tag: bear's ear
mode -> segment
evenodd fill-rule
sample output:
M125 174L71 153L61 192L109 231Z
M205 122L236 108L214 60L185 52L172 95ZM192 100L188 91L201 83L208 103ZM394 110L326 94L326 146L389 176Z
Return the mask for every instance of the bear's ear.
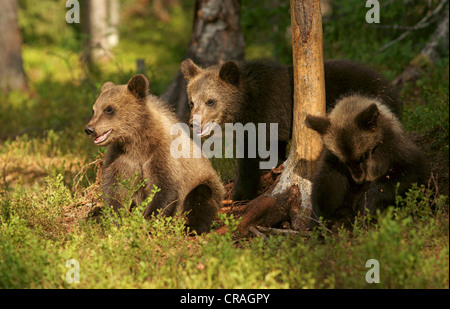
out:
M101 89L101 92L104 92L110 89L115 86L115 84L111 82L106 82L102 85Z
M181 63L180 69L184 77L188 80L192 79L202 71L202 69L195 64L190 58L186 59Z
M324 135L328 130L331 124L331 120L327 117L319 116L307 115L306 120L305 118L305 123L307 127L317 132L321 135Z
M137 74L130 79L127 85L128 90L136 97L139 99L146 98L148 95L149 82L147 78L143 75L141 74Z
M380 114L380 113L376 104L372 103L371 105L361 112L356 116L355 121L359 128L369 131L374 131L377 125L377 120Z
M224 81L233 85L237 86L239 82L240 73L239 69L237 65L234 61L228 61L221 66L219 73L219 77Z

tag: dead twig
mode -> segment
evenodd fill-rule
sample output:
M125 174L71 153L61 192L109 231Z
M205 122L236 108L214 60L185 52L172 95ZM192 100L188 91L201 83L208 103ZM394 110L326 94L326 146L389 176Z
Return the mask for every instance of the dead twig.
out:
M291 235L296 235L300 233L297 231L292 230L288 229L282 229L266 227L260 226L255 227L261 232L268 234L272 234Z
M261 237L266 238L271 235L295 236L299 235L304 237L308 237L310 236L312 232L310 231L297 231L289 229L283 229L267 227L259 226L250 226L248 230L251 233L258 237Z
M431 23L431 21L428 22L419 26L415 25L416 26L404 26L395 24L391 25L387 25L371 24L370 27L375 28L386 29L399 30L412 31L421 29L426 27L430 25Z
M250 232L256 236L258 237L267 238L267 236L265 234L260 232L257 227L253 226L250 226L249 228L249 232Z
M398 37L390 42L382 46L376 53L379 53L384 51L397 43L402 40L406 37L412 32L423 28L427 26L431 23L431 19L438 14L441 10L448 2L448 0L442 0L439 4L429 15L425 16L415 25Z
M256 226L256 227L260 233L261 232L267 235L275 234L289 236L301 235L306 237L311 235L311 231L297 231L290 229L283 229L267 227L260 226Z
M102 162L103 158L99 158L94 161L89 163L82 166L80 170L74 178L74 181L76 178L76 182L73 186L73 188L78 188L79 183L83 177L79 177L81 176L84 176L84 174L82 175L83 171L88 168L88 167L92 165L96 165ZM89 185L91 185L90 182Z

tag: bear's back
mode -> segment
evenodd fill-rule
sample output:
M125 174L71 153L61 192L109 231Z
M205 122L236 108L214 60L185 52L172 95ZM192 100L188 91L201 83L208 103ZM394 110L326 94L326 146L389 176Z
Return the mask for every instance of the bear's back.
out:
M268 60L258 60L246 62L242 64L240 89L246 92L248 99L246 109L245 109L243 122L264 123L268 125L271 123L278 123L279 137L282 140L289 140L291 133L293 108L292 101L293 94L292 83L292 70L288 66L280 65ZM247 120L245 116L249 117Z
M345 60L327 60L324 64L325 72L326 98L327 114L333 109L339 99L350 94L358 94L371 97L378 98L400 119L402 110L402 104L397 94L387 80L381 75L369 68L356 62Z

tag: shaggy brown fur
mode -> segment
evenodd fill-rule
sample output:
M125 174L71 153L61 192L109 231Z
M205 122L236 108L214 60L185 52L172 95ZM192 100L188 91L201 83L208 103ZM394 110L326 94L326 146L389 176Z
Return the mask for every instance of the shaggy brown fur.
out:
M313 178L312 197L313 212L311 226L316 226L318 218L331 219L336 219L343 216L351 218L359 211L363 213L367 209L372 215L378 209L383 209L390 205L395 206L395 195L405 193L413 183L424 184L430 175L429 170L424 153L411 141L398 119L380 100L359 95L351 95L340 100L328 116L316 116L308 115L306 119L306 125L321 134L324 146L317 170Z
M202 120L202 127L213 121L223 126L226 123L266 123L266 128L271 123L278 123L279 153L280 160L284 160L286 156L286 144L290 140L292 132L293 98L293 78L292 67L283 66L266 60L262 60L240 63L230 61L223 64L209 67L203 69L194 64L191 59L186 59L181 65L181 70L188 81L187 93L191 108L191 122L194 115L200 115ZM348 93L359 93L380 98L395 113L399 116L401 111L401 103L387 81L382 76L360 64L343 60L329 60L324 63L325 73L326 95L327 112L331 111L337 99ZM238 200L252 199L256 195L259 182L259 159L244 158L237 160L237 176L233 199Z
M209 231L212 221L215 217L222 200L224 192L223 186L207 158L173 158L170 152L170 147L173 140L179 137L170 135L170 127L178 121L172 113L160 99L148 93L148 79L142 75L136 75L125 85L116 86L110 82L104 83L99 97L93 106L93 117L85 129L86 133L92 137L97 145L108 147L105 159L102 178L103 195L106 203L116 210L123 207L122 200L126 192L117 185L118 178L122 179L129 179L137 173L138 177L137 181L148 180L147 184L136 192L133 198L135 204L139 205L149 196L154 185L161 189L156 195L143 214L147 219L159 209L165 216L190 211L188 215L188 225L200 233ZM187 133L183 132L181 138L186 139L192 152L195 146Z

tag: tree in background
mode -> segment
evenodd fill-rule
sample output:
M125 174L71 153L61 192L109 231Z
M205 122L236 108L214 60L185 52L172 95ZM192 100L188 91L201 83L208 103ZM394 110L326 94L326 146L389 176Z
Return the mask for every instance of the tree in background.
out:
M84 56L88 64L90 64L113 57L110 49L119 43L119 34L118 29L120 13L120 7L119 0L83 0L81 4L82 19L81 20L83 35L84 33L83 45L85 52Z
M240 25L240 14L241 2L238 0L195 0L194 14L193 31L185 58L190 58L197 64L204 66L212 65L230 60L235 60L240 61L244 60L244 40ZM186 89L187 84L181 72L178 72L175 78L162 95L163 99L176 108L177 113L181 120L187 121L189 114L188 102L187 98Z
M0 0L0 90L6 92L10 90L27 90L27 82L25 73L23 68L22 55L22 38L18 23L17 12L18 14L18 4L17 0Z

